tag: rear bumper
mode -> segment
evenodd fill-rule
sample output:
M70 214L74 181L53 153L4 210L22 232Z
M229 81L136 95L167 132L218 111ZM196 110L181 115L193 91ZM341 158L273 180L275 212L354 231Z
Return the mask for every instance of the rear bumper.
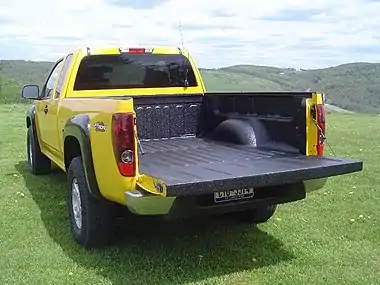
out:
M306 181L294 184L265 187L261 188L258 196L251 200L245 200L219 204L213 203L213 194L209 194L172 197L164 197L151 194L142 190L129 191L125 193L126 197L126 203L128 208L131 213L139 215L166 215L170 218L175 217L175 218L184 217L205 215L222 214L230 212L240 211L256 207L265 204L282 204L304 199L307 193L320 189L325 185L327 178L323 178Z
M165 197L154 195L143 190L132 190L134 191L129 191L125 193L127 207L131 213L141 215L163 215L169 213L170 210L176 198L177 197Z

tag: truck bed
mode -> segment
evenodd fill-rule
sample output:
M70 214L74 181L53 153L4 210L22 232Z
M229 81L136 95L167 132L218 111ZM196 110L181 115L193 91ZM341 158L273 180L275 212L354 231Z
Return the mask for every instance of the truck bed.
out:
M362 169L362 161L324 157L310 157L298 153L282 152L248 146L218 142L196 137L183 137L181 138L157 139L140 142L145 154L140 154L139 163L140 173L144 173L163 180L167 186L167 196L175 196L194 195L212 193L219 191L248 187L260 187L284 184L344 174L354 172Z

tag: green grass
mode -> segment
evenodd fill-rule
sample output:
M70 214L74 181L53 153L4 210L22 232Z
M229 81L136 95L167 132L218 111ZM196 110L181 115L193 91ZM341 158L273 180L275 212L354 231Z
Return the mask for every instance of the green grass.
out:
M103 250L86 251L74 243L69 233L65 195L65 176L58 171L48 176L37 177L28 173L26 163L24 118L26 105L0 105L0 187L1 191L0 208L0 284L206 284L380 284L380 209L379 205L380 199L380 133L378 129L380 117L374 116L333 114L328 117L328 139L338 156L364 159L364 170L357 174L331 178L325 188L308 196L306 200L280 206L274 217L267 223L257 227L235 224L220 218L189 221L165 222L153 220L139 220L124 223L115 246Z

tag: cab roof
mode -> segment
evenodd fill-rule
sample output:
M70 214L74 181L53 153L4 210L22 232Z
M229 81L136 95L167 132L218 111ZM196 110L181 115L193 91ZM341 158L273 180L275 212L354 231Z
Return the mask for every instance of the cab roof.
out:
M182 54L188 57L188 51L184 48L177 47L171 46L143 46L145 47L139 46L95 46L93 47L83 47L76 50L78 53L88 55L98 55L115 54L119 54L124 52L129 53L139 53L144 54L142 53L163 54Z

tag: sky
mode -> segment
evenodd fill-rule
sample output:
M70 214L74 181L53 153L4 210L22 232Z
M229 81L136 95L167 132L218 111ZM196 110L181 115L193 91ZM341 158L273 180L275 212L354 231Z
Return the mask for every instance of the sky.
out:
M0 59L17 59L54 61L78 47L108 45L127 47L141 46L150 47L157 45L182 46L180 27L181 22L184 46L189 50L199 67L214 68L238 64L248 64L300 68L322 68L357 61L380 62L380 0L274 0L232 0L205 1L197 0L71 0L59 1L37 0L0 0Z

